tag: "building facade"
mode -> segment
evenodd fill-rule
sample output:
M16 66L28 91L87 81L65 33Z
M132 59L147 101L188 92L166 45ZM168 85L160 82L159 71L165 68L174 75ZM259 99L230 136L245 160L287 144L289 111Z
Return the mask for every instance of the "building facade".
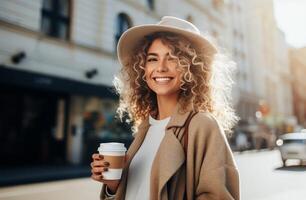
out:
M284 36L277 27L277 25L273 13L273 1L253 0L249 1L244 1L246 14L245 21L248 32L246 39L248 55L248 61L250 68L252 91L255 105L257 101L257 118L265 118L271 127L275 127L279 123L292 115L292 100L290 79L291 81L288 52L288 48Z
M227 7L229 17L228 17L230 25L230 31L229 35L231 39L227 40L231 43L227 47L231 54L233 59L237 64L237 71L235 79L236 83L234 92L236 93L235 98L235 106L238 116L244 121L254 121L256 111L258 103L258 95L254 91L254 78L252 72L252 66L249 60L251 55L247 48L253 43L248 43L247 38L248 34L248 22L247 15L250 14L245 1L229 1Z
M297 118L297 122L304 128L306 127L306 95L305 90L306 92L306 86L304 78L304 76L306 73L306 48L302 48L298 49L290 49L290 65L293 76L292 85L293 91L294 109L294 113Z

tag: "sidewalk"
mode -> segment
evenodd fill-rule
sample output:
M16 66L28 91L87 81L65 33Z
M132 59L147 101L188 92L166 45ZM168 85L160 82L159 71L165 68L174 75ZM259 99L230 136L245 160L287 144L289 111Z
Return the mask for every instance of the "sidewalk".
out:
M0 200L64 200L68 199L79 200L92 199L90 200L99 199L99 195L101 187L101 184L89 178L83 178L79 179L73 179L61 181L56 181L44 183L29 184L17 186L5 187L0 188Z
M91 176L90 170L90 166L82 166L62 165L58 166L54 165L53 166L49 165L42 165L40 166L25 166L17 168L1 169L0 167L0 187L4 187L18 185L22 184L37 183L52 181L61 180L65 180L77 178L82 178Z

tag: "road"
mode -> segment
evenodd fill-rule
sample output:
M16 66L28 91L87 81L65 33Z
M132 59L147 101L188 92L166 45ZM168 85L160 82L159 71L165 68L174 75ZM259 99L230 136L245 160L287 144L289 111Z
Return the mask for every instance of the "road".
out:
M240 173L241 183L241 194L242 200L306 200L306 167L295 166L298 164L293 161L289 162L287 167L282 167L282 165L279 152L276 150L271 151L257 152L251 152L239 154L235 154L235 159L237 163Z
M282 165L278 151L272 151L235 153L235 158L240 172L241 184L241 200L302 200L306 199L306 167L297 167L293 166L287 167L281 167ZM93 199L99 199L98 197L101 184L86 178L76 179L35 184L24 185L4 188L0 188L0 200L60 200L71 199L76 200ZM289 165L295 164L292 161Z

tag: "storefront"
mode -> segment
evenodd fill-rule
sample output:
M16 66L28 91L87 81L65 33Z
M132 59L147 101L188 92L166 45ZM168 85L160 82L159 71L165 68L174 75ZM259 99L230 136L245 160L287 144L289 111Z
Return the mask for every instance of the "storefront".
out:
M122 142L129 146L132 140L130 132L130 127L122 123L115 117L118 100L117 96L112 92L112 88L104 86L85 83L24 71L12 69L5 66L0 66L0 163L0 185L8 185L48 180L66 178L86 176L90 175L89 166L91 159L91 154L95 152L100 142L107 142L111 141ZM77 171L73 174L60 171L61 167L68 171L70 166L74 168L83 166L82 170ZM7 172L14 173L11 169L20 174L19 179L14 176L14 180L10 180ZM26 178L28 175L21 172L28 169L34 178ZM53 175L46 176L44 169L54 170ZM31 168L40 170L31 171ZM39 171L44 171L40 176Z

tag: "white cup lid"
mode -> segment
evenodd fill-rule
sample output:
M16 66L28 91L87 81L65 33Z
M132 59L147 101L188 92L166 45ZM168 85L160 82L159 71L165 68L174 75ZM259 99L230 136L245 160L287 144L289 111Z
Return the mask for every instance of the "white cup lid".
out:
M119 143L111 142L109 143L100 143L100 148L99 146L98 151L125 151L127 150L125 146L124 147L124 143Z

